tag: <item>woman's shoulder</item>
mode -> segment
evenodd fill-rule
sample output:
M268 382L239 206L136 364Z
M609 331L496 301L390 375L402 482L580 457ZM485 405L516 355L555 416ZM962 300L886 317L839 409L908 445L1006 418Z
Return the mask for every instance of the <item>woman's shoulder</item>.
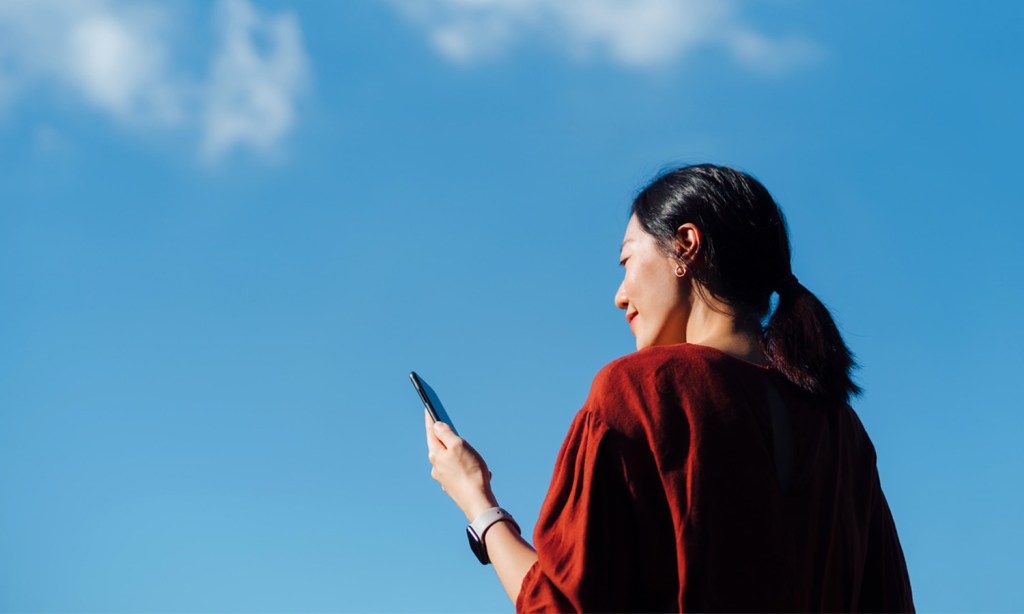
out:
M604 366L596 375L594 381L595 386L621 385L641 385L668 379L675 383L686 385L704 385L708 383L707 375L714 371L732 370L739 363L744 366L759 370L763 368L731 356L715 348L687 343L648 347L614 360Z
M725 384L727 370L760 368L748 363L732 364L741 361L709 347L689 343L646 348L614 360L603 367L594 378L585 408L605 422L626 432L633 431L643 423L644 431L653 426L650 421L659 422L664 410L693 409L699 411L702 404L691 402L713 393L714 388Z

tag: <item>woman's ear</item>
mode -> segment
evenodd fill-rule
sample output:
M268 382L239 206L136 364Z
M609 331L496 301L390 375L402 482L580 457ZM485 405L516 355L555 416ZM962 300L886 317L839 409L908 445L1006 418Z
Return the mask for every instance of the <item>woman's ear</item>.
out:
M676 255L687 263L693 262L700 249L702 241L702 235L699 229L693 223L685 223L677 228L675 240Z

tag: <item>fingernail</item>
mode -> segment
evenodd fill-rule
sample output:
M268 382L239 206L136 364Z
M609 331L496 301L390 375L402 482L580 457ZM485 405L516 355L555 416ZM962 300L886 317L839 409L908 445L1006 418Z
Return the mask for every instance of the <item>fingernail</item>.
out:
M438 421L433 424L435 430L439 431L443 430L446 426L443 422Z

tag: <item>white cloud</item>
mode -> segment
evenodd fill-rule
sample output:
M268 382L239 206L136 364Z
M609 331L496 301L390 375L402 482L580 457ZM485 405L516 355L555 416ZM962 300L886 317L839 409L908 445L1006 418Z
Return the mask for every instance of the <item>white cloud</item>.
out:
M812 60L818 55L817 47L808 41L797 38L772 38L756 32L742 23L737 14L737 4L731 0L390 0L404 16L425 29L430 41L438 52L453 61L465 64L491 59L507 52L518 43L539 39L578 60L597 56L630 68L659 66L682 58L700 47L719 47L739 62L756 70L775 72Z
M181 95L169 74L167 52L162 42L159 29L146 22L98 11L83 16L69 26L65 62L57 66L71 85L77 86L87 101L112 114L125 120L147 122L174 123L180 120L183 113Z
M298 23L291 14L269 17L260 16L245 0L227 0L221 4L220 26L223 44L213 66L203 120L205 131L203 150L207 158L217 158L234 145L248 145L265 152L272 150L278 141L291 129L295 116L293 100L302 90L306 80L307 64ZM256 43L256 36L267 42L263 53Z
M262 153L272 153L294 126L295 107L308 79L308 65L298 22L291 14L266 15L244 0L221 0L217 7L217 43L207 76L187 65L175 34L183 25L164 5L116 0L0 0L0 112L40 89L84 104L122 124L138 129L198 130L204 160L215 161L236 147L250 147ZM208 31L189 27L190 34Z

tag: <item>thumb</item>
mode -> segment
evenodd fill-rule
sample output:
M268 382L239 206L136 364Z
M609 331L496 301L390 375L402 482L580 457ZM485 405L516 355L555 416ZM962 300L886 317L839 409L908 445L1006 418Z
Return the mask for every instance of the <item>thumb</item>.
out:
M450 447L459 441L460 437L454 433L450 426L443 422L438 421L433 424L433 429L436 436L444 444L446 448Z

